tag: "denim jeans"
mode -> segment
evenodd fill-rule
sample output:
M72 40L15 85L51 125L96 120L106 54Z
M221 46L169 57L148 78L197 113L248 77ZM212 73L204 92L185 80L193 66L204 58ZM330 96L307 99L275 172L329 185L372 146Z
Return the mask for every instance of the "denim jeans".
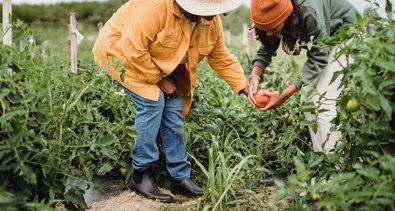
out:
M186 146L183 140L183 136L184 132L182 128L183 124L182 113L182 104L180 96L168 99L164 98L164 94L161 90L160 96L158 101L153 101L139 96L125 88L126 93L131 97L137 109L135 124L135 129L139 135L136 139L132 156L132 167L136 170L144 170L151 166L155 162L159 160L159 151L156 142L156 138L159 130L161 134L163 149L165 156L167 170L174 179L182 180L190 177L191 169L191 165L187 158Z

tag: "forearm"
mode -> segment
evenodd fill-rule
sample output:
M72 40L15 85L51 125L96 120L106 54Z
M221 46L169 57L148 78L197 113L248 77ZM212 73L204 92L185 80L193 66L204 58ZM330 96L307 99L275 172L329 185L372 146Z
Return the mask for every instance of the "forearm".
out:
M264 73L264 69L262 69L262 68L258 66L254 66L252 70L250 75L253 76L257 76L262 77L260 76Z
M284 101L285 101L291 96L298 91L298 88L293 84L292 84L289 86L282 92L281 97L283 100Z

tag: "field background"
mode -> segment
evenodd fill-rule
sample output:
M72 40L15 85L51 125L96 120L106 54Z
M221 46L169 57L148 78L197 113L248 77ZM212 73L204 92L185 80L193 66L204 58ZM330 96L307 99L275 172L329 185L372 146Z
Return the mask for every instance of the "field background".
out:
M187 199L178 199L180 203L158 206L165 210L395 210L395 137L394 133L395 83L395 28L392 5L387 1L388 17L380 17L373 11L367 11L356 26L341 30L336 37L318 43L323 49L337 46L342 48L341 53L351 54L355 61L344 70L344 83L346 87L338 101L339 117L334 121L343 134L335 152L327 155L313 152L307 126L315 124L304 119L303 111L312 111L311 106L300 103L300 93L295 95L276 111L262 112L255 110L249 105L245 96L236 95L210 68L204 60L201 64L192 109L185 122L185 139L193 166L193 178L204 187L205 195L191 204L181 204ZM106 3L77 3L46 6L34 6L20 5L14 7L14 48L0 46L0 182L0 210L51 210L56 209L83 210L89 207L83 196L87 190L80 184L101 188L97 181L117 181L119 189L126 189L131 174L130 155L136 133L133 128L135 108L120 86L97 68L92 59L91 49L96 37L99 25L107 20L123 1L113 0ZM223 19L227 37L227 44L231 51L237 55L248 76L251 69L251 59L259 44L251 40L248 53L243 45L242 24L249 24L248 8L242 7ZM280 90L286 87L290 78L301 77L297 72L305 59L304 53L300 56L287 55L280 50L272 65L267 69L262 87ZM78 29L85 37L78 50L78 74L70 73L67 39L68 11L75 11L79 22ZM169 178L161 157L156 178L160 187L169 188ZM354 112L347 111L346 104L351 99L358 101L360 108ZM128 173L125 177L120 174L121 168L126 168Z

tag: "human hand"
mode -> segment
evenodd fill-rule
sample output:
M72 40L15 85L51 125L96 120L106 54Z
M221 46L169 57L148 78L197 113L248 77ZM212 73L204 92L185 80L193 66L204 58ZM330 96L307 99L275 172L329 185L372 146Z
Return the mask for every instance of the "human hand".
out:
M264 90L262 91L262 95L266 95L266 96L270 97L270 102L264 107L259 109L262 111L265 111L273 109L276 109L282 105L287 99L287 97L285 97L279 94L279 92L274 90L275 89L267 89L269 90Z
M274 90L275 89L264 90L262 94L269 96L271 99L271 100L265 107L260 109L260 110L265 111L272 109L275 109L279 107L291 96L298 91L297 87L293 84L292 84L285 89L283 91L280 96L279 92Z
M176 86L175 85L173 81L167 78L162 78L157 84L160 89L164 92L165 96L170 97L174 97L179 95L179 93Z
M266 89L260 89L262 90L258 90L254 95L254 98L256 102L255 106L259 108L264 108L270 101L270 97L267 97L269 96L263 94L265 90Z
M248 95L248 99L250 103L253 107L254 109L256 106L256 101L254 97L254 94L257 92L259 83L260 77L256 75L252 75L254 76L250 76L249 80Z

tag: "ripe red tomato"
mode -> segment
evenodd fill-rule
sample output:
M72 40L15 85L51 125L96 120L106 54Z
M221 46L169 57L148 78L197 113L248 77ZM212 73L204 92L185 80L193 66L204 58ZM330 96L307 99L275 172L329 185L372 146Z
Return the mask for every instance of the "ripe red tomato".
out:
M270 101L270 97L266 95L262 94L263 90L260 90L258 91L253 95L256 101L255 107L256 105L258 108L262 108L266 106Z

